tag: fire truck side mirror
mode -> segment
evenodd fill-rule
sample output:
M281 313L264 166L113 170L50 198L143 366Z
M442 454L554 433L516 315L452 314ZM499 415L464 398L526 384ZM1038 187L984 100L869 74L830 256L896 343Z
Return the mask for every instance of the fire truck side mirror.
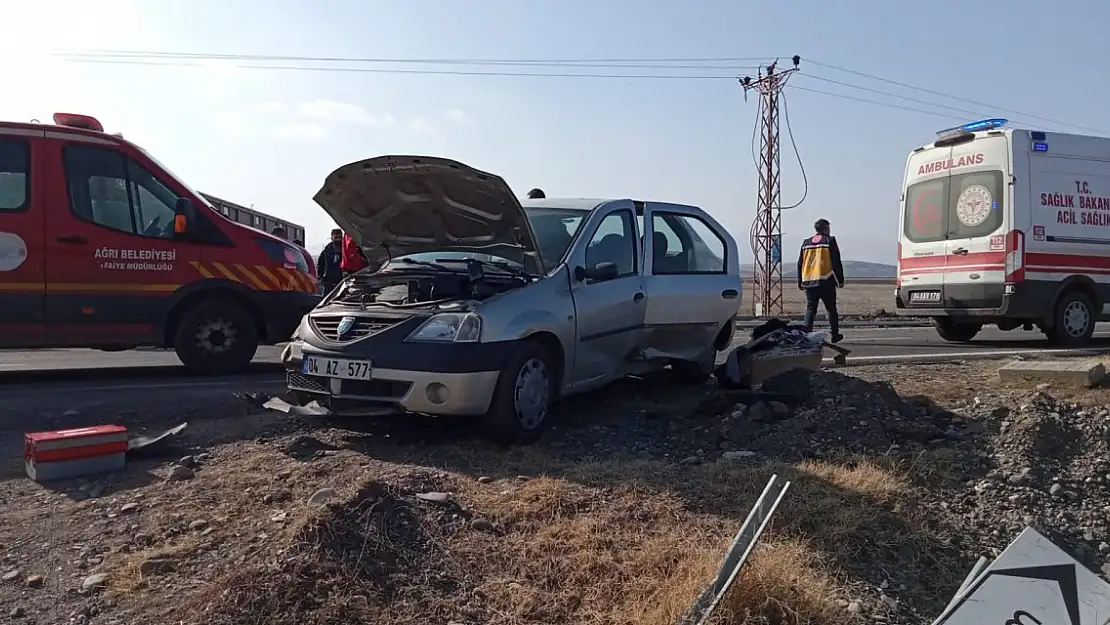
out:
M188 235L195 216L195 209L193 204L189 198L179 197L176 202L175 206L174 229L175 236L184 236Z

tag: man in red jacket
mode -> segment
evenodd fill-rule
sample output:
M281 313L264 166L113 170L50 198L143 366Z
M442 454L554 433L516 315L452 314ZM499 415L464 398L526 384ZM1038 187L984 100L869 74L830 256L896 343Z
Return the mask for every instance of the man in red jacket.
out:
M368 263L362 250L353 240L349 234L344 233L343 237L340 267L345 277L351 274L367 267Z

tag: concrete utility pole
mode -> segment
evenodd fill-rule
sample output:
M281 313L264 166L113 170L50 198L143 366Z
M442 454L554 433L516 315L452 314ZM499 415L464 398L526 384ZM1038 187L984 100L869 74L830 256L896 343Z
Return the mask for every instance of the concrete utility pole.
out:
M761 70L757 78L745 77L739 79L746 95L752 90L759 93L761 118L758 197L756 219L751 232L755 288L752 302L754 316L781 315L783 311L782 277L781 210L779 104L779 95L792 74L799 70L800 56L796 55L792 57L793 69L776 70L777 60Z

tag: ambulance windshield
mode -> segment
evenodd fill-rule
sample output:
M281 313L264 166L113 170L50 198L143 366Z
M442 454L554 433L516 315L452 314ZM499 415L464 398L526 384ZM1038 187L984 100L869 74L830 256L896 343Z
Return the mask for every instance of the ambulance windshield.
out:
M912 184L906 189L904 207L904 233L907 239L914 243L924 243L956 239L963 239L990 235L1003 224L1004 194L1003 173L999 171L979 171L934 178Z

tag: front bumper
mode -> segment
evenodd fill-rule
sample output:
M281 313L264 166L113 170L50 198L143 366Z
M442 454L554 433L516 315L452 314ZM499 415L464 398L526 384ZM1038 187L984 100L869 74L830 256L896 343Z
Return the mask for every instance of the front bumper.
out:
M318 402L340 415L348 408L353 412L365 412L365 408L421 413L440 416L477 416L487 412L499 378L500 369L469 371L426 371L409 368L375 368L371 359L371 380L346 380L303 374L301 368L304 356L309 355L332 358L359 359L356 355L323 351L298 341L288 344L282 355L289 390L312 394Z

